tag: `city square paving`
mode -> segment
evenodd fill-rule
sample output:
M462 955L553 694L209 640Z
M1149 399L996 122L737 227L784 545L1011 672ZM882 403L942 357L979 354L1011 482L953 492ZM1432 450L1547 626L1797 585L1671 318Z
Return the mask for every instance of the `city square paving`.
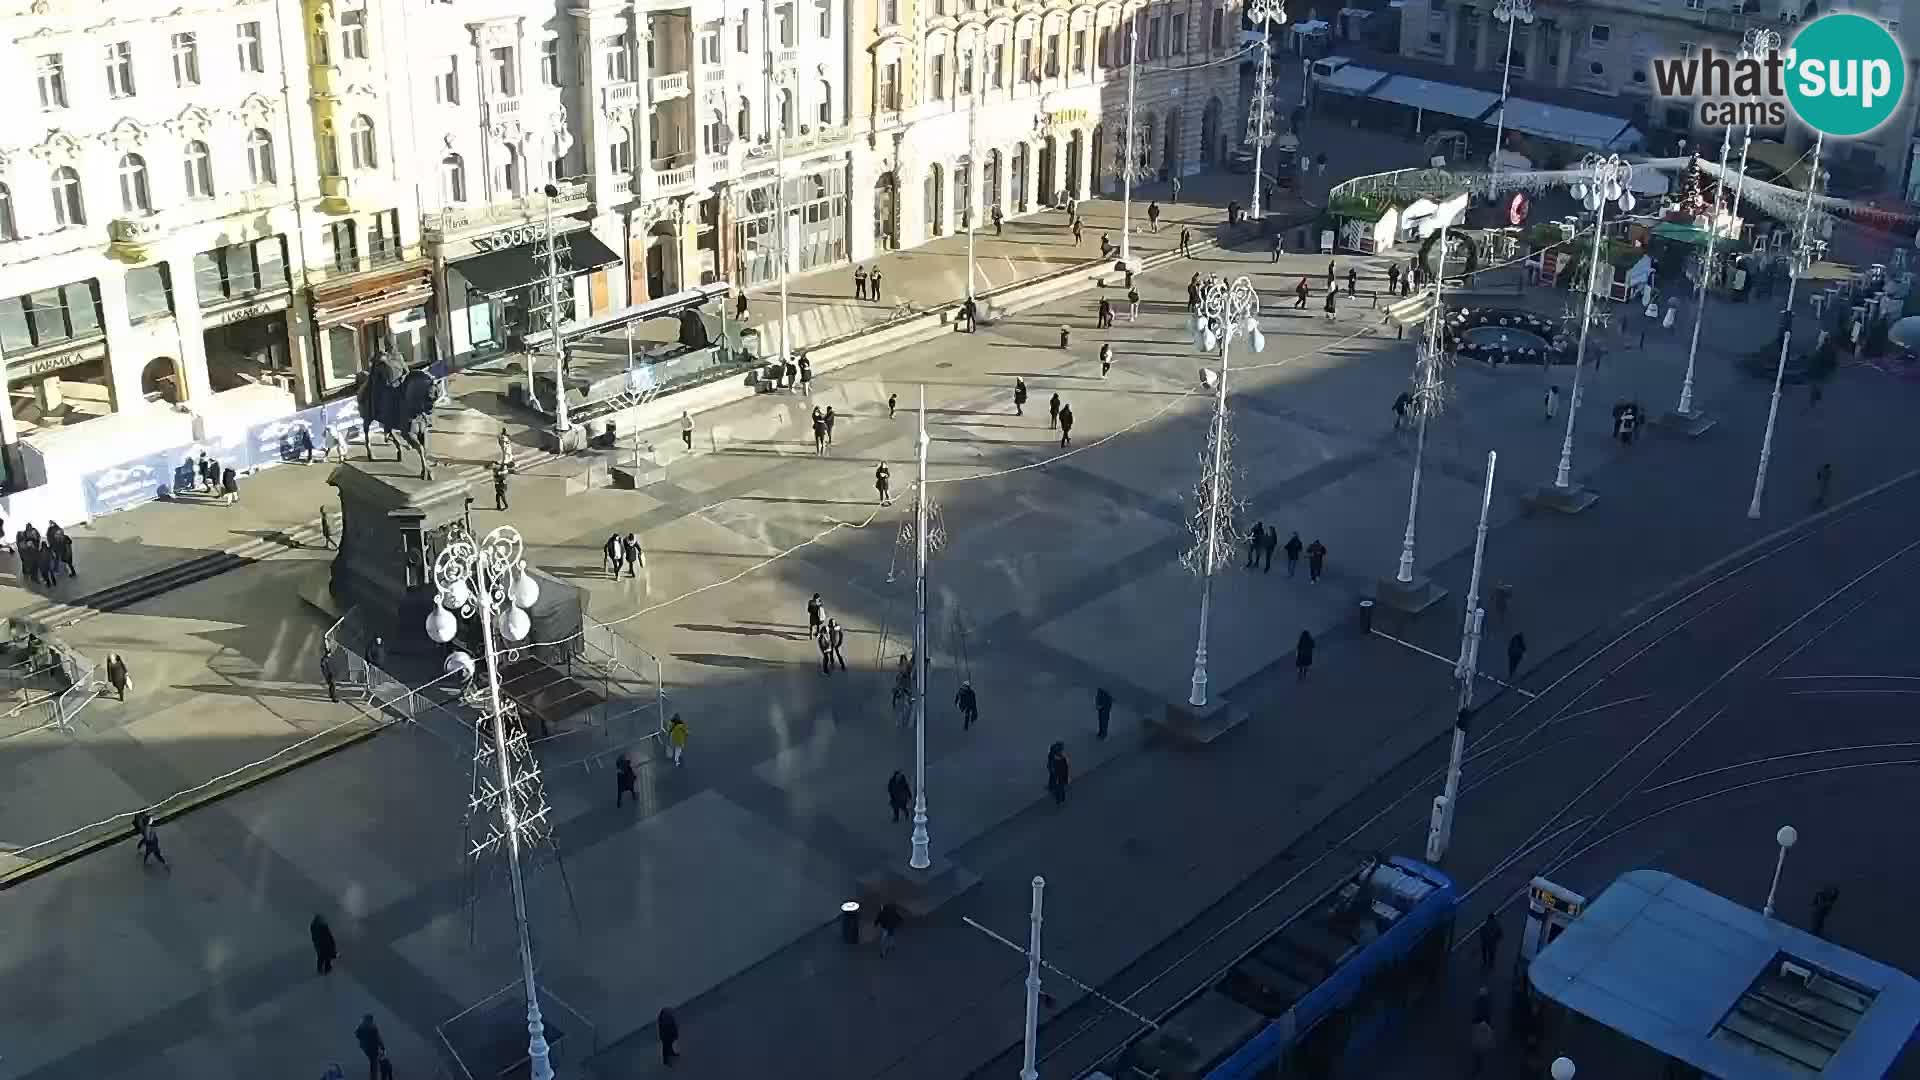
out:
M695 732L685 767L645 760L639 808L612 809L608 772L558 768L547 776L573 904L551 866L535 874L536 945L549 989L596 1024L604 1076L644 1076L646 1024L661 1004L683 1005L691 1074L737 1077L796 1053L820 1075L960 1076L1017 1025L1017 960L943 914L887 964L834 947L822 927L857 875L905 856L906 832L886 815L885 776L911 764L911 734L891 717L886 670L910 634L910 553L899 541L908 499L876 514L871 470L884 460L907 491L918 388L927 387L936 498L948 536L930 571L935 669L927 743L935 844L986 878L960 908L1010 932L1019 926L1028 876L1049 873L1060 917L1048 953L1098 981L1228 890L1363 781L1434 734L1408 720L1446 686L1445 665L1351 631L1353 602L1393 569L1404 522L1411 444L1386 407L1406 382L1412 352L1356 311L1335 324L1277 308L1293 280L1325 260L1220 252L1142 277L1150 310L1115 327L1116 372L1099 380L1091 293L835 374L813 394L842 416L829 457L814 461L801 398L750 401L703 415L692 455L664 430L668 480L646 492L573 495L543 465L515 484L509 521L526 532L534 562L586 589L599 616L662 661L671 702ZM426 1071L437 1024L512 979L511 922L497 888L477 906L471 947L460 854L468 749L401 727L168 825L170 873L142 870L129 847L114 848L7 891L8 924L34 927L0 944L0 987L31 1004L0 1025L0 1076L276 1075L352 1058L351 1025L372 1010L402 1066ZM1784 426L1767 520L1749 527L1743 510L1764 394L1711 352L1698 392L1728 419L1706 443L1617 446L1603 430L1604 404L1628 396L1660 409L1678 388L1676 346L1618 353L1592 377L1575 462L1607 495L1593 515L1496 531L1491 572L1518 585L1516 613L1544 655L1662 582L1801 514L1814 464L1834 459L1844 493L1902 467L1898 419L1911 403L1903 388L1849 372L1817 413ZM134 701L93 705L100 743L30 751L0 742L6 775L48 774L25 802L108 807L159 797L337 714L312 683L322 621L292 596L291 581L325 552L287 554L72 627L84 649L119 649L146 666ZM1185 755L1146 740L1144 720L1185 692L1198 587L1177 565L1209 404L1183 324L1183 284L1193 270L1251 274L1269 300L1267 352L1234 355L1235 422L1244 514L1328 543L1332 573L1323 584L1229 577L1215 593L1212 684L1256 718L1220 750ZM1485 449L1502 451L1498 523L1516 517L1516 494L1549 477L1561 429L1540 422L1540 373L1462 369L1430 440L1419 537L1421 566L1455 590L1450 609L1403 632L1449 655ZM801 612L815 590L849 629L851 673L822 676ZM1041 755L1066 740L1082 783L1065 813L1041 806ZM639 579L608 580L595 566L612 530L640 532L649 562ZM300 927L324 911L343 940L341 970L316 978ZM1333 643L1313 683L1292 686L1291 643L1303 627ZM1055 389L1075 406L1077 454L1059 459L1043 410ZM1091 689L1105 684L1122 702L1113 738L1091 737ZM981 689L982 722L964 734L947 702L961 677ZM10 841L45 826L11 795L0 817ZM742 1038L771 1001L785 1008L766 1040ZM1745 343L1755 331L1723 313L1716 340ZM1034 392L1024 418L1010 408L1015 375ZM1077 326L1069 353L1051 347L1061 320ZM270 472L251 487L300 486Z

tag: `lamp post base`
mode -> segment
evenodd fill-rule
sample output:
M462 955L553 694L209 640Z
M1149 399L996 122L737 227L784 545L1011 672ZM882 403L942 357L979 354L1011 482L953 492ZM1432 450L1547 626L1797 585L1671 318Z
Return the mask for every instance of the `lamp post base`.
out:
M1716 420L1707 413L1697 410L1685 413L1674 410L1657 417L1653 422L1654 426L1667 434L1691 438L1698 438L1715 426Z
M1379 611L1392 611L1405 616L1417 616L1447 597L1448 591L1424 576L1416 575L1411 582L1402 582L1395 578L1381 578L1376 586L1376 604Z
M891 865L869 872L858 879L858 891L861 901L871 913L888 903L896 904L908 917L924 918L970 890L982 880L978 875L949 860L935 859L927 870L921 870Z
M1599 495L1583 485L1573 484L1563 488L1549 482L1536 488L1523 499L1528 510L1545 509L1568 515L1579 514L1598 502Z

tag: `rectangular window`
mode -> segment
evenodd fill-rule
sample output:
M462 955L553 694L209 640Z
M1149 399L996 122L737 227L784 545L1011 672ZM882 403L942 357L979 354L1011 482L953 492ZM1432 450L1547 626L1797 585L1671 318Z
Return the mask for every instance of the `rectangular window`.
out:
M1609 25L1603 24L1595 24L1590 29L1590 44L1596 46L1604 45L1610 41L1611 29Z
M396 260L400 257L402 248L399 225L399 213L396 208L376 213L373 217L368 239L369 258L376 264Z
M974 53L970 50L961 53L958 71L959 93L963 96L971 96L974 90L974 72L976 61Z
M503 97L511 97L517 94L517 82L515 60L515 50L511 47L501 47L490 50L490 71L492 82L492 90L495 95Z
M364 9L343 11L340 16L341 56L350 60L364 60L368 58L367 23L367 14Z
M881 109L889 111L899 111L901 107L901 87L900 83L901 69L901 61L895 60L886 63L881 70L879 82L879 101Z
M1037 81L1038 73L1035 61L1033 40L1029 38L1019 41L1019 76L1024 81Z
M171 56L176 86L181 88L200 85L200 75L198 59L197 37L193 32L173 33L171 40Z
M460 98L459 60L457 55L445 57L440 74L435 79L435 101L442 104L459 104Z
M1073 59L1073 66L1075 71L1085 74L1088 70L1088 31L1083 29L1074 32Z
M898 26L900 21L898 0L881 0L882 20L882 26Z
M62 53L40 55L36 61L37 79L40 104L43 109L64 109L69 107L64 77L64 66Z
M997 43L992 46L989 56L990 74L990 86L996 90L1005 88L1005 68L1006 47L1005 43Z
M936 53L929 58L929 78L928 95L931 100L940 101L946 99L946 58L944 54Z
M168 316L174 313L168 265L164 262L130 268L125 277L129 317L131 321L138 322L147 318Z
M718 31L706 31L701 34L699 40L699 51L700 63L704 66L717 66L721 64L721 43Z
M359 251L356 220L349 218L328 224L325 245L332 253L332 264L338 272L351 272L359 267ZM255 289L259 287L259 274L257 266L254 272ZM252 253L247 255L250 262Z
M1226 11L1222 8L1215 8L1212 14L1209 42L1211 50L1219 50L1224 47L1226 26Z
M90 279L57 288L11 299L0 305L0 347L9 352L22 352L43 348L94 335L101 331L97 281Z
M1184 52L1186 33L1185 15L1181 13L1174 13L1170 20L1169 43L1169 51L1173 54L1180 54Z
M623 83L632 81L632 72L628 35L622 34L608 42L603 48L604 66L607 81L611 83Z
M1163 20L1158 16L1154 16L1149 19L1147 41L1147 59L1152 60L1159 59L1164 53Z
M750 24L751 14L749 10L743 9L739 20L736 24L736 52L743 55L750 53Z
M1098 32L1096 50L1102 66L1109 68L1116 66L1114 62L1113 45L1114 32L1112 27L1101 27Z
M824 39L833 37L834 25L832 15L832 0L815 0L818 36Z
M104 47L104 61L107 87L109 96L116 99L128 98L135 94L134 76L131 60L131 44L124 41L109 44Z
M257 22L246 22L238 25L236 31L236 47L238 64L241 71L251 73L261 73L265 71L261 23Z
M779 42L783 48L793 48L797 41L797 22L793 2L787 2L776 6L776 20Z
M1060 74L1061 52L1061 36L1057 33L1048 36L1046 46L1046 75L1054 78Z
M543 86L553 88L561 87L560 70L559 43L558 38L547 38L540 43L540 75Z
M624 175L632 172L632 161L631 142L624 137L610 144L609 158L611 171L616 174Z

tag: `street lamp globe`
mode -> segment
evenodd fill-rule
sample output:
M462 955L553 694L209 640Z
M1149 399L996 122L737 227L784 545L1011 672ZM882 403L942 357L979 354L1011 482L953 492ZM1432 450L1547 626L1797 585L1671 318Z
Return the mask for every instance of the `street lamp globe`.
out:
M476 670L476 664L472 656L463 650L456 650L447 657L443 667L448 674L459 673L464 680L471 680Z
M1779 846L1785 849L1791 849L1797 842L1798 837L1797 831L1793 826L1785 825L1780 828L1776 834L1776 839Z
M1574 1063L1566 1057L1557 1057L1550 1067L1550 1075L1553 1080L1573 1080L1577 1071Z
M425 627L428 637L437 644L444 644L452 640L457 630L457 620L453 613L436 603L426 620Z
M525 610L516 605L508 608L498 616L497 628L508 641L517 642L524 640L530 631L530 619Z
M515 606L522 609L531 608L537 601L540 594L537 582L523 567L517 572L510 589L510 596Z
M1532 24L1535 18L1534 8L1532 0L1500 0L1495 5L1492 13L1494 18L1502 22L1517 22L1521 24Z

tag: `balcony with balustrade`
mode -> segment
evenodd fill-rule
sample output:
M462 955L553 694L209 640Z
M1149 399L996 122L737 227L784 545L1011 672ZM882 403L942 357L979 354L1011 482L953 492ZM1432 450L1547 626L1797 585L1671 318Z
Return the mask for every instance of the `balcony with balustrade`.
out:
M666 74L657 74L650 77L649 82L650 100L656 103L673 100L690 96L692 89L692 81L689 71L680 71Z

